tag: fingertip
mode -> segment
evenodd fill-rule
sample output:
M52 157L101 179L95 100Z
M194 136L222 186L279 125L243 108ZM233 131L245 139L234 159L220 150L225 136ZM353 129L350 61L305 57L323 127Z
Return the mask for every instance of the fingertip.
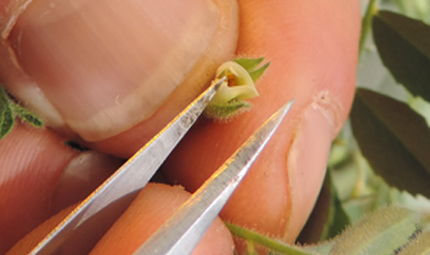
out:
M4 253L17 241L41 223L62 209L85 198L121 164L120 160L92 151L82 152L73 149L65 144L65 139L45 128L35 128L17 120L13 130L0 141L0 160L1 164L0 179L0 202L2 209L0 213L0 254Z
M283 239L288 242L294 242L295 238L298 236L314 206L322 185L327 167L327 163L332 141L337 131L336 125L339 123L334 123L334 119L333 112L315 104L310 104L302 113L298 124L294 131L292 145L288 153L287 162L289 184L290 202L290 214L287 220L283 235Z
M72 159L64 169L57 181L53 192L51 206L52 207L51 212L54 214L70 205L83 200L101 184L116 170L120 167L123 162L123 160L94 151L84 151Z
M36 228L29 233L23 238L14 245L5 255L17 255L26 254L30 253L32 249L48 235L63 219L75 209L76 205L72 205L62 210L44 222Z
M0 211L0 241L0 253L4 253L13 244L32 229L45 220L50 217L50 199L56 182L61 174L62 170L77 153L64 145L62 138L44 128L37 129L25 124L17 122L12 131L4 138L0 141L0 161L2 165L0 173L0 203L3 207Z
M150 183L142 190L124 214L123 214L91 252L92 255L101 254L105 255L112 254L131 254L153 233L163 224L165 220L169 217L191 196L180 187L176 186L173 187L162 184L154 184ZM220 220L216 219L196 248L193 254L213 254L221 255L233 253L233 243L232 238L228 230Z

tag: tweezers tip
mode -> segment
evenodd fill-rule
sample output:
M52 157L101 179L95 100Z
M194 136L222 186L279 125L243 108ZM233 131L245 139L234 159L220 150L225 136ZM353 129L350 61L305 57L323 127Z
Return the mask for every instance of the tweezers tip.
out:
M294 98L292 99L283 106L282 109L284 109L285 112L288 112L294 103L295 99Z
M216 81L214 85L213 86L215 90L218 90L221 85L225 82L227 81L227 77L225 76L223 76L223 77L216 80L214 81Z
M283 122L282 121L290 110L294 102L294 99L291 99L291 100L280 108L280 109L273 115L278 116L279 122Z

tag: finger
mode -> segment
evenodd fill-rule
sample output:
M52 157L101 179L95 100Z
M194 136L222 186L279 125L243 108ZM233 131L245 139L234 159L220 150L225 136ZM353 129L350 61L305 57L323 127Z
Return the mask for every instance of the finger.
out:
M237 39L237 10L235 1L190 0L179 2L170 0L158 1L106 1L98 0L89 2L84 0L62 1L38 0L30 3L19 1L23 10L20 15L12 15L9 20L5 17L3 21L4 35L7 43L0 49L1 65L0 76L11 93L35 110L50 125L62 128L63 132L76 132L84 139L92 142L105 140L100 148L124 156L129 156L154 135L202 91L220 63L231 56L234 51ZM137 127L118 138L117 135L139 123Z
M173 187L161 184L154 184L150 183L143 189L127 210L118 220L99 242L90 254L94 255L99 254L107 255L110 254L131 254L153 233L189 198L190 194L186 192L180 187ZM194 251L194 255L202 254L207 255L224 255L233 254L233 243L232 238L228 230L222 222L217 218L208 230ZM24 254L29 252L61 219L65 217L65 212L62 212L40 226L18 243L8 254ZM78 247L69 247L66 254L82 254Z
M62 220L74 210L77 205L78 204L74 204L62 210L38 226L15 244L5 255L12 255L29 254L33 248L47 236L57 225L61 223Z
M2 254L27 233L55 213L69 205L81 200L85 197L119 166L120 161L90 151L81 153L65 145L65 140L47 129L37 129L18 122L13 129L0 143L0 160L1 164L0 173L0 203L2 210L0 210L0 230L0 254Z
M61 174L62 170L77 153L71 150L64 145L59 137L50 133L46 129L36 130L23 125L16 125L10 134L7 135L0 143L0 161L2 165L0 173L1 204L2 210L0 210L0 224L2 231L0 231L0 253L4 253L11 245L33 228L50 216L50 194L52 194L57 180Z
M133 203L108 232L92 251L91 255L102 254L131 254L153 233L191 196L179 186L173 187L161 184L148 184ZM217 218L203 237L199 244L192 254L221 254L233 254L233 242L230 233L223 223Z
M307 219L317 197L324 176L330 144L346 119L353 97L360 25L359 1L348 1L347 6L342 0L320 1L239 1L240 15L240 34L237 55L264 57L272 63L257 85L261 97L252 101L253 107L250 111L227 122L214 122L210 120L200 120L176 149L163 168L164 172L169 180L174 183L180 183L192 192L198 187L273 113L282 105L295 97L295 102L291 112L250 171L221 214L223 219L290 242L294 240Z

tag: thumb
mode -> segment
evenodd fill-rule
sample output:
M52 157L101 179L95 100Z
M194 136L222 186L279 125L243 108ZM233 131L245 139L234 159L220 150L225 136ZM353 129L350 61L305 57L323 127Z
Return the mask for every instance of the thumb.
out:
M187 0L179 2L174 0L150 1L77 0L65 1L38 0L18 6L13 14L7 13L11 18L3 22L3 35L6 39L0 54L5 60L1 67L0 75L9 91L36 111L49 124L68 132L75 132L85 140L93 142L113 137L141 122L145 122L138 131L141 139L148 140L187 104L201 92L218 65L231 56L235 48L237 33L237 8L234 1ZM143 142L136 143L136 136L126 142L124 134L120 142L137 149Z

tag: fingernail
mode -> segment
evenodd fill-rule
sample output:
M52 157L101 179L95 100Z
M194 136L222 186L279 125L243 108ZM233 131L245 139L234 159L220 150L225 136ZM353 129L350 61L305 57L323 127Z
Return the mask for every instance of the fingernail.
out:
M324 177L332 140L335 133L334 116L331 112L316 104L312 104L305 110L301 121L296 130L295 138L288 157L288 169L291 193L292 207L288 226L286 232L289 236L294 237L298 235L305 223L309 214L312 210L319 193Z
M56 184L52 199L52 213L56 213L72 204L79 202L83 200L117 169L122 165L122 160L106 155L93 151L86 151L77 156L69 162Z
M47 99L60 114L68 125L85 139L91 141L98 140L115 135L141 121L150 117L154 112L181 83L207 49L216 31L219 17L219 11L212 1L189 0L185 2L181 1L95 1L79 0L61 1L40 0L31 2L17 20L9 35L8 40L18 65L38 84Z

